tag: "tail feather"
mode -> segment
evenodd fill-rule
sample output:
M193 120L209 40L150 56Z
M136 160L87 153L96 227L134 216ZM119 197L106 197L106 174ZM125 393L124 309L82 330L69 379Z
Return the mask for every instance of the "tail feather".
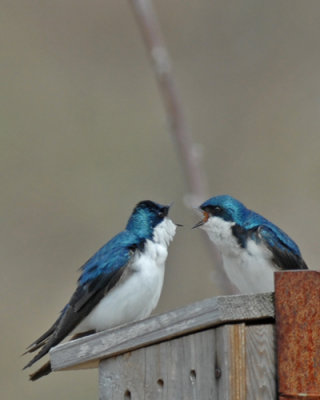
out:
M37 344L33 343L35 344L30 345L27 349L22 355L22 356L33 352L37 350L43 346L48 342L48 339L42 341Z
M50 337L48 341L43 347L40 351L28 364L24 366L23 370L30 367L47 353L48 353L50 349L54 346L56 341L54 337ZM49 361L45 364L39 369L30 375L30 381L34 381L42 377L47 375L52 371L50 361ZM70 340L74 340L95 333L95 330L90 330L88 331L82 332L74 335ZM41 347L40 343L37 347ZM30 350L33 351L35 350Z
M28 364L25 365L23 369L29 368L30 367L41 358L48 353L51 348L52 347L56 344L59 343L60 340L58 340L54 337L52 336L50 339L42 348L31 360Z
M61 317L59 317L57 321L42 335L36 340L28 346L26 352L23 354L26 354L32 352L36 350L43 345L54 332L56 328Z
M35 381L42 377L47 375L52 372L51 365L50 361L49 361L43 365L43 366L33 373L29 375L29 377L31 381Z

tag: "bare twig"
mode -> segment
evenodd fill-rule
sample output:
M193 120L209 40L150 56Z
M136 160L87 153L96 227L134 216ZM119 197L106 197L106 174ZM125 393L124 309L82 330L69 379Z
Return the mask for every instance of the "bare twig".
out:
M164 104L172 137L176 143L176 147L181 159L191 197L191 205L197 205L207 198L207 180L203 171L200 165L200 158L195 145L192 141L191 134L186 122L182 109L180 97L175 83L169 57L155 11L150 0L129 0L132 5L133 9L149 54L152 61L153 67Z
M200 165L200 157L196 147L192 140L190 131L187 125L182 109L181 101L178 92L173 75L169 56L165 44L158 20L152 4L152 0L129 0L134 11L139 26L142 32L142 36L150 56L155 74L165 107L170 129L171 135L175 142L177 150L180 156L188 187L190 194L185 199L188 206L197 206L207 198L207 180L203 169ZM215 281L220 285L224 286L228 293L236 293L237 289L231 284L225 272L219 255L214 245L208 240L207 235L204 235L207 244L212 256L220 266L214 271Z

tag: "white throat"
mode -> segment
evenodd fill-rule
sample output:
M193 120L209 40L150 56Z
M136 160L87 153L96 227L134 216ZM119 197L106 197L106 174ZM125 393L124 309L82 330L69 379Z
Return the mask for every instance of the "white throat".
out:
M153 235L153 242L159 244L163 245L167 247L173 239L174 236L176 231L176 226L172 221L172 220L167 217L164 220L155 227Z
M215 244L223 255L233 254L237 255L239 251L239 245L236 239L232 233L232 228L235 224L235 222L226 221L221 218L217 217L210 217L206 223L200 227L206 231L209 237Z

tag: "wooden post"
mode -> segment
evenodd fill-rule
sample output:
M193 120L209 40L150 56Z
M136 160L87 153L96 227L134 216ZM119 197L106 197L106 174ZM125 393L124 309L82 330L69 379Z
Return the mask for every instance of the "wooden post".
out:
M217 398L222 398L240 400L246 400L246 328L244 323L237 324L230 324L224 325L216 329L216 334L217 338L216 343L216 356L217 362L216 369L217 369L216 373L221 374L217 387Z
M53 370L85 368L99 366L100 400L138 400L142 399L167 400L275 400L275 359L273 325L274 310L272 293L253 295L222 296L204 300L170 312L118 328L96 334L61 345L51 350L50 355Z
M290 271L275 273L275 296L276 318L277 346L279 400L298 399L320 399L320 273L315 271Z
M162 342L156 345L148 346L121 356L109 358L101 361L99 374L100 390L100 400L145 399L203 400L274 400L276 395L275 386L275 357L273 341L273 329L272 324L260 326L260 324L247 326L243 323L224 325L215 329L211 329L188 335L169 341Z
M320 273L313 271L290 271L275 273L275 310L272 293L250 295L222 296L204 300L176 310L60 345L50 351L52 370L60 370L99 367L100 400L138 400L142 399L167 400L276 400L276 369L278 373L279 400L320 400ZM277 337L277 367L274 334L274 318L275 314Z

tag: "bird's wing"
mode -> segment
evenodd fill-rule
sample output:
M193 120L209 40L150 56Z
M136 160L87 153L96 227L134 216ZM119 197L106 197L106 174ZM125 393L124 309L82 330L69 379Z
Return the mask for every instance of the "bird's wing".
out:
M272 253L275 266L281 270L298 269L308 269L300 253L300 251L296 244L282 231L278 227L276 232L272 225L270 226L264 225L260 225L256 230L256 234L261 241L263 241L266 246Z
M40 348L40 352L23 368L28 368L42 357L54 346L60 342L73 331L76 326L82 321L108 292L115 286L130 264L135 250L138 246L117 246L116 243L112 246L109 245L110 242L98 251L82 268L83 272L78 281L78 287L56 321L51 328L30 345L26 353L32 352Z
M78 286L71 299L68 305L66 306L57 320L49 330L31 345L27 352L32 352L42 347L40 351L24 368L27 368L44 356L51 348L60 342L73 331L73 330L90 312L113 286L117 283L123 273L125 266L116 271L96 278L82 286Z

